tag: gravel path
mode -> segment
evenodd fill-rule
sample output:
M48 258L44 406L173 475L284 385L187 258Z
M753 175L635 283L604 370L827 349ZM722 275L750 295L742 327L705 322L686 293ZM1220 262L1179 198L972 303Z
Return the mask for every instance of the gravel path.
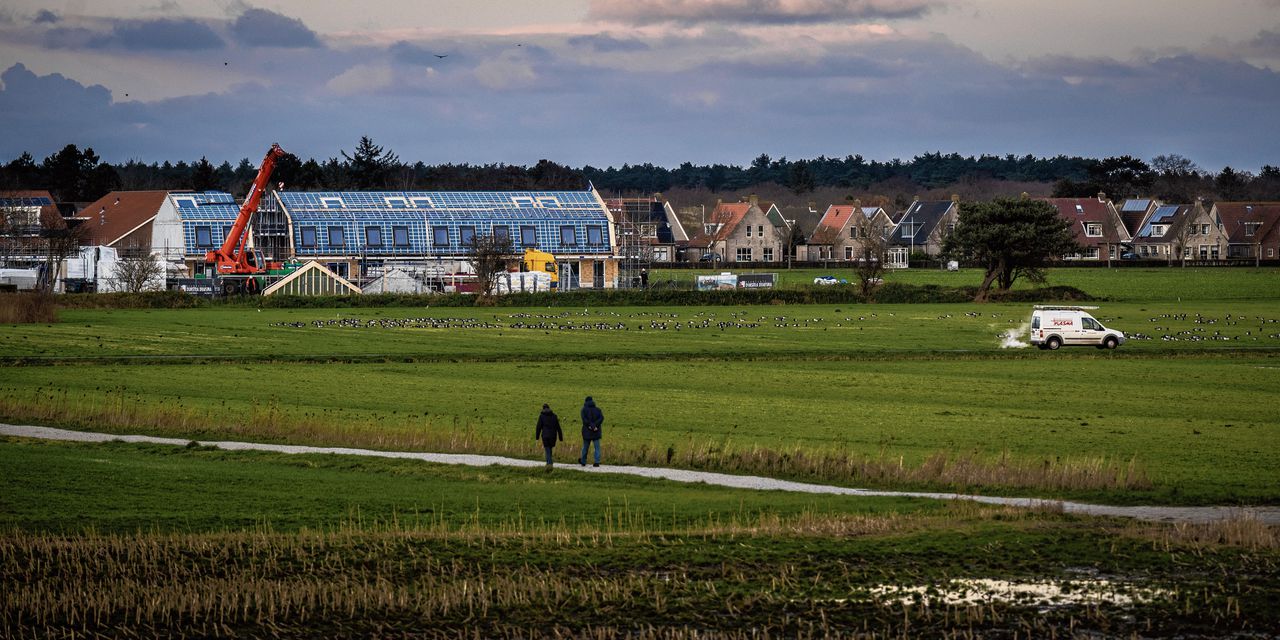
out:
M1232 507L1114 506L1024 498L1013 498L944 493L884 491L797 482L761 477L664 468L606 465L597 468L558 464L561 469L591 473L623 474L688 483L700 483L742 489L790 491L804 493L888 497L905 497L946 500L968 500L982 503L1023 507L1061 504L1066 513L1122 517L1161 522L1211 522L1250 512L1266 524L1280 524L1280 507ZM542 467L543 461L483 455L383 451L334 447L321 447L225 441L198 441L199 445L213 446L226 450L248 450L298 454L333 454L421 460L432 463L477 466ZM190 440L134 435L120 435L68 430L46 427L0 424L0 435L49 440L92 442L118 441L186 446Z

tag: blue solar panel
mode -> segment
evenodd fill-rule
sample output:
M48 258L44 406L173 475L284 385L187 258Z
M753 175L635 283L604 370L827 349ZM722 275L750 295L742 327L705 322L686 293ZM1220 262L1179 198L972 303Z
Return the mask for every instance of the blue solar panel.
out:
M474 227L477 235L491 234L494 226L506 226L516 248L536 247L553 253L610 254L607 213L593 192L551 192L278 192L277 196L293 224L293 243L298 256L456 256L465 254L467 250L462 244L462 227ZM341 228L345 242L339 246L328 245L330 227ZM528 245L521 242L520 227L533 227L537 241ZM587 227L593 227L603 242L587 245ZM369 227L379 228L373 235L382 237L381 245L368 243ZM448 237L448 243L436 243L436 229L442 229L441 239ZM408 236L408 244L387 241ZM316 238L313 243L303 245L304 229L306 239ZM575 240L572 245L561 240Z
M1122 207L1122 211L1130 212L1145 211L1149 206L1152 200L1146 199L1138 199L1136 200L1127 200Z
M11 207L51 206L53 203L51 199L47 197L0 197L0 206Z
M1152 237L1152 225L1169 225L1182 207L1181 205L1166 205L1158 208L1151 216L1138 233L1138 237L1148 238Z

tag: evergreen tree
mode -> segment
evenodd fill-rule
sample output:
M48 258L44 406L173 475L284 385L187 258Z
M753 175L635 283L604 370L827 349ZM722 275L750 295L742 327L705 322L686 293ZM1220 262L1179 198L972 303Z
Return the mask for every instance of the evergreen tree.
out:
M218 178L214 166L203 156L196 162L193 165L191 185L193 190L198 191L212 191L220 189Z
M349 164L351 178L358 189L374 189L385 188L391 175L393 169L399 167L399 159L397 155L376 144L367 136L362 136L353 154L349 155L344 151L340 152Z
M962 204L955 230L943 242L943 253L976 262L984 268L984 278L976 298L983 301L995 283L1000 291L1007 291L1019 277L1025 277L1033 282L1042 283L1046 281L1045 268L1049 262L1079 250L1069 222L1060 216L1055 207L1041 200L1005 198L987 202Z

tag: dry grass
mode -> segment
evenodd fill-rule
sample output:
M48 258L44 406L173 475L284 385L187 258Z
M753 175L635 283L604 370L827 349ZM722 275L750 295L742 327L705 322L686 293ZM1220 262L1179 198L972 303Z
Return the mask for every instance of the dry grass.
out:
M1268 525L1247 511L1241 511L1227 519L1206 523L1151 524L1134 522L1125 527L1122 532L1127 535L1153 541L1160 549L1167 550L1178 547L1188 547L1196 549L1209 549L1223 547L1232 547L1255 551L1280 549L1280 526Z
M0 324L16 324L49 323L57 322L57 307L53 296L46 293L0 293Z
M25 392L0 388L0 415L47 424L71 424L131 433L142 432L169 436L366 448L381 450L484 454L530 458L530 445L524 438L509 438L477 423L428 416L398 423L404 418L361 420L343 416L301 415L285 410L277 402L255 403L245 412L188 407L180 401L157 406L143 397L117 389L75 397L64 389L40 389ZM678 449L660 445L611 442L609 456L614 463L658 467L673 467L762 476L796 478L854 486L891 487L929 487L963 490L1006 488L1061 491L1114 490L1147 490L1153 487L1144 467L1135 460L1102 457L1028 458L935 452L920 463L908 463L904 457L882 454L872 457L835 450L775 449L757 446L738 447L723 441L691 440Z

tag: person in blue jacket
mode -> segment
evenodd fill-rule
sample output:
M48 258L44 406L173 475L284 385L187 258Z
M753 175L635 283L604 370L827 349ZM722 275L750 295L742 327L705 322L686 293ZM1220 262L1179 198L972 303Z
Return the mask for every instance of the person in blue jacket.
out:
M604 419L603 413L596 405L591 397L587 395L581 413L583 446L579 461L580 465L585 466L589 446L594 443L594 467L600 467L601 450L600 443L602 435L602 426Z

